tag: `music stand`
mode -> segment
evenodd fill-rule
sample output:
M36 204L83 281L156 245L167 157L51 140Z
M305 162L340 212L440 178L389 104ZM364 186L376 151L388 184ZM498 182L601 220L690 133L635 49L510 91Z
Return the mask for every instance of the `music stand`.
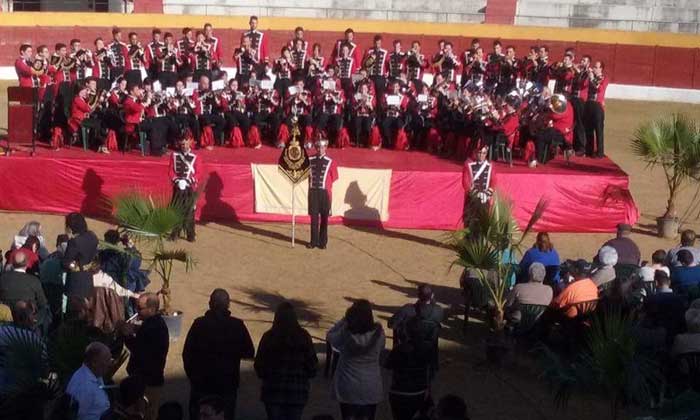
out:
M32 105L31 130L31 136L32 148L30 154L33 157L36 153L36 141L38 133L39 120L38 115L42 104L39 99L39 88L35 87L8 87L8 112L9 110L9 102L19 102L19 105ZM7 146L5 149L5 155L9 156L11 153L11 148L9 132L8 131Z

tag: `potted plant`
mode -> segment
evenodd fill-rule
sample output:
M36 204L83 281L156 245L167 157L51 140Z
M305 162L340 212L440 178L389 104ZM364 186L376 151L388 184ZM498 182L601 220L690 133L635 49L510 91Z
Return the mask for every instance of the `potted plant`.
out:
M698 169L700 162L700 131L697 126L690 118L683 114L674 114L645 123L638 127L631 141L631 146L633 153L644 160L650 168L660 166L664 173L669 195L665 214L657 220L658 235L665 238L675 238L679 230L679 219L677 215L677 197L689 179L697 179Z
M182 319L182 311L173 310L171 302L171 283L172 269L175 262L183 263L186 272L190 272L194 266L194 261L190 253L183 249L169 249L166 245L166 241L176 227L182 226L185 221L188 206L193 206L198 194L195 194L191 201L174 203L161 198L157 198L135 192L130 192L117 196L114 200L115 217L120 228L132 239L148 245L144 253L144 259L151 262L150 268L159 276L162 282L160 293L163 299L163 317L168 327L171 338L176 338L180 335Z
M497 362L507 349L503 334L505 324L504 315L507 293L512 285L518 267L514 262L514 256L518 253L525 238L542 215L546 207L546 202L540 199L524 230L521 230L513 215L511 202L495 193L490 205L477 206L470 225L453 233L452 245L458 257L452 263L476 274L480 285L486 292L489 302L493 335L487 342L487 357L491 360Z

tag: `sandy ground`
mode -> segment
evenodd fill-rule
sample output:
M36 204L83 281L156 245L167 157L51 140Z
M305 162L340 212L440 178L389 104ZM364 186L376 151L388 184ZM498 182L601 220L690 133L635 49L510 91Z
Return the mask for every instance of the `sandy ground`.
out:
M375 304L375 317L383 322L402 305L414 299L416 284L426 282L434 285L438 301L453 310L440 339L442 367L435 385L435 396L454 393L465 397L473 419L555 419L563 413L554 409L547 385L537 379L538 373L525 356L511 368L498 371L483 367L483 325L476 324L464 335L457 315L461 298L458 287L459 270L449 270L453 255L443 244L449 233L433 231L392 231L360 230L342 226L331 226L329 250L306 250L302 245L290 250L290 229L287 225L253 224L232 226L209 224L198 228L198 241L194 244L182 242L176 244L192 252L199 262L195 272L186 275L179 266L174 274L174 305L184 311L184 329L206 309L209 294L214 287L224 287L232 294L232 314L244 319L256 343L269 327L276 304L283 299L293 300L316 343L323 367L325 331L342 315L353 299L368 298ZM650 172L629 151L628 142L636 125L645 120L672 111L685 110L697 119L700 115L700 108L671 104L610 101L607 106L606 151L631 177L631 189L643 215L633 236L647 259L655 249L673 247L674 241L662 240L649 233L655 218L663 213L666 194L661 172ZM555 234L552 239L563 258L590 257L611 234ZM259 384L249 361L242 365L242 383L239 393L239 419L264 419L264 409L259 400ZM182 369L181 352L184 338L172 343L168 357L165 400L187 401L188 385ZM49 242L62 230L62 218L57 215L4 214L0 217L0 238L8 242L23 223L32 219L41 220ZM320 375L312 384L312 397L304 418L323 413L339 415L337 406L329 397L329 382ZM609 418L607 405L600 401L575 398L565 416L572 419ZM0 85L0 127L6 127L5 85ZM91 220L90 227L100 235L110 226ZM379 419L391 419L387 402L379 406ZM308 227L300 226L297 231L299 238L308 238ZM681 201L686 202L695 190L689 187ZM687 226L700 227L693 220Z

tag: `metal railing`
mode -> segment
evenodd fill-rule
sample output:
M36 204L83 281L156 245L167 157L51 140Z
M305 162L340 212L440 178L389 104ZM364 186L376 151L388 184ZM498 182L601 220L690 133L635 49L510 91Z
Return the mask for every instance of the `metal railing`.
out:
M696 34L700 33L700 22L686 21L641 20L637 20L606 18L596 18L573 16L565 16L557 17L549 16L515 15L515 22L516 25L588 28L620 30L639 32L674 32ZM566 25L562 25L562 21L566 21ZM529 21L523 21L524 18Z

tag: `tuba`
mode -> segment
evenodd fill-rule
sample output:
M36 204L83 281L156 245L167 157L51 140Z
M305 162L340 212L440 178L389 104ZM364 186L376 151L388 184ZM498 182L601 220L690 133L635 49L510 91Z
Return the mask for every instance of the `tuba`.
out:
M561 94L555 94L550 97L549 102L549 107L554 113L561 114L565 112L567 108L567 102L565 97Z
M376 59L374 51L372 53L367 56L364 60L362 64L362 67L367 70L368 70L374 66L376 62Z

